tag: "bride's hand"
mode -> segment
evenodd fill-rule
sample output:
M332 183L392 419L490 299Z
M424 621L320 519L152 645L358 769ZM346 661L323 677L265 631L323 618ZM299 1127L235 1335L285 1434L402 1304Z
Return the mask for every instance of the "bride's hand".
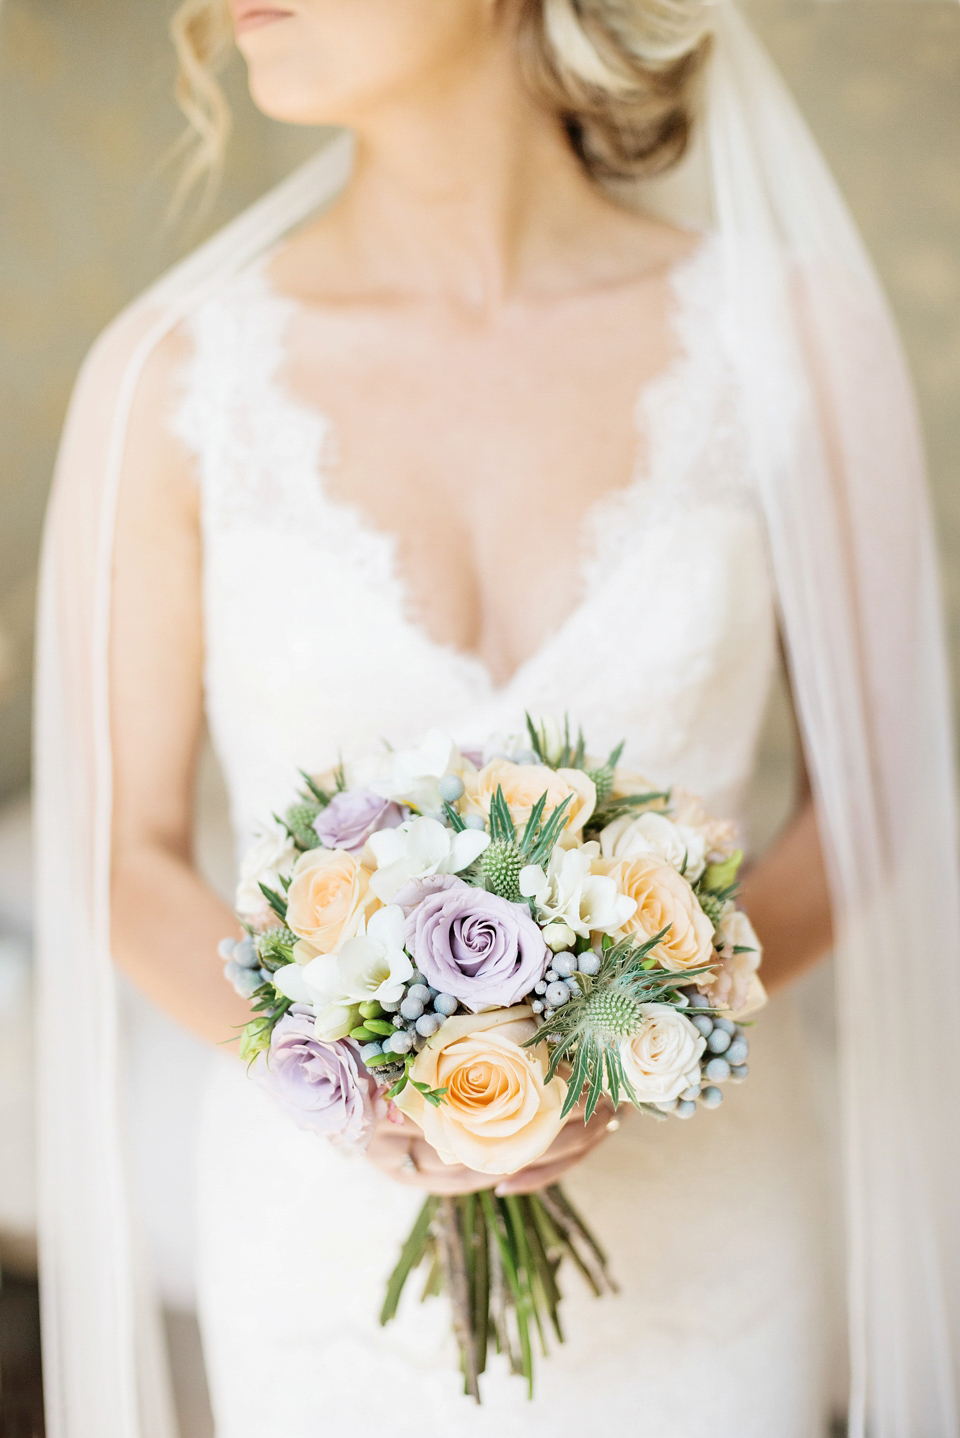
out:
M578 1104L550 1148L534 1163L509 1176L483 1174L461 1165L448 1165L441 1160L416 1123L404 1116L402 1123L386 1120L379 1125L367 1150L367 1157L382 1171L398 1182L437 1194L454 1195L495 1187L500 1194L519 1194L532 1192L555 1182L606 1138L615 1111L611 1101L602 1096L588 1124L583 1123L583 1106Z

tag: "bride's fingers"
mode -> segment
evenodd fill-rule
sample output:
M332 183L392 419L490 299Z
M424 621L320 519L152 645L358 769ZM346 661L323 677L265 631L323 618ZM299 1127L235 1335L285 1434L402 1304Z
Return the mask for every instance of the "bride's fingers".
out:
M497 1194L505 1195L530 1193L555 1182L604 1140L608 1132L608 1126L615 1111L611 1103L600 1107L585 1125L582 1121L582 1110L576 1111L561 1133L542 1157L533 1164L501 1180L497 1186Z

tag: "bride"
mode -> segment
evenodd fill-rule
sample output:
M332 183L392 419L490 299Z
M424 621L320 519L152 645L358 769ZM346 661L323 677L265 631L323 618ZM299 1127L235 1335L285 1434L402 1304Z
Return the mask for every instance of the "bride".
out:
M956 909L942 661L912 410L881 300L818 158L736 14L685 0L241 0L188 0L175 21L185 101L212 160L225 119L210 68L233 32L258 106L275 119L351 132L139 304L102 341L77 389L51 514L41 615L40 868L70 877L41 894L44 1023L57 1056L45 1081L43 1170L48 1408L53 1438L171 1433L125 1177L121 1072L108 953L151 999L216 1045L247 1017L215 955L235 921L192 866L194 762L206 720L225 773L241 850L288 795L297 773L441 726L462 742L517 728L524 713L574 715L599 749L626 737L630 765L700 792L715 812L735 813L749 774L782 632L817 802L804 778L792 820L743 885L773 999L755 1034L752 1077L708 1123L570 1125L545 1158L510 1182L527 1190L563 1174L611 1249L621 1295L598 1305L568 1277L567 1344L541 1365L537 1400L495 1365L476 1411L457 1383L443 1303L409 1301L390 1329L376 1327L380 1290L424 1189L469 1190L477 1175L446 1167L410 1128L379 1134L365 1158L348 1158L294 1129L222 1051L202 1101L198 1222L200 1314L218 1438L301 1438L381 1424L391 1434L568 1435L613 1425L646 1438L811 1438L824 1432L831 1398L830 1171L815 1109L809 1042L784 991L837 940L847 1189L851 1435L943 1438L954 1431L949 1317L957 1298L943 1213L956 1178L927 1127L950 1084L935 1041L955 1012ZM897 1054L908 994L923 1053ZM797 164L790 196L777 145ZM907 1080L927 1119L903 1108ZM850 387L869 353L870 383Z

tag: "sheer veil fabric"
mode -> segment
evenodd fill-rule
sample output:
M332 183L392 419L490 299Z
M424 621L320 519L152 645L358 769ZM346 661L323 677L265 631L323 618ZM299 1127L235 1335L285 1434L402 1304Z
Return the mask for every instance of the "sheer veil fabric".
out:
M828 858L837 926L836 982L845 1190L852 1438L954 1438L958 1430L960 1157L950 1138L957 1100L953 1049L960 1026L960 904L951 726L936 564L917 422L900 348L873 272L840 196L786 90L738 12L726 1L712 9L715 32L700 149L677 182L638 198L689 221L691 200L719 233L730 297L727 316L747 399L751 466L762 501L785 641ZM47 1409L50 1438L171 1438L175 1432L156 1305L142 1260L125 1154L122 1069L109 938L111 767L108 709L108 632L113 521L129 413L143 367L155 347L195 305L338 192L350 172L351 141L342 136L154 287L108 329L86 362L71 405L49 512L41 577L36 745L41 1147L41 1248Z

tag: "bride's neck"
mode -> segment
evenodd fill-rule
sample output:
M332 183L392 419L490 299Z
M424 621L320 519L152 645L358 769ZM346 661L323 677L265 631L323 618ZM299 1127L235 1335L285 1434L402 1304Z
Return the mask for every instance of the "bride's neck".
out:
M558 119L535 104L525 89L512 60L494 57L488 67L476 66L460 82L437 87L430 93L392 106L357 126L357 158L353 177L337 210L335 222L355 264L361 264L372 283L441 296L479 311L488 310L531 282L549 284L581 236L609 206L581 168Z

